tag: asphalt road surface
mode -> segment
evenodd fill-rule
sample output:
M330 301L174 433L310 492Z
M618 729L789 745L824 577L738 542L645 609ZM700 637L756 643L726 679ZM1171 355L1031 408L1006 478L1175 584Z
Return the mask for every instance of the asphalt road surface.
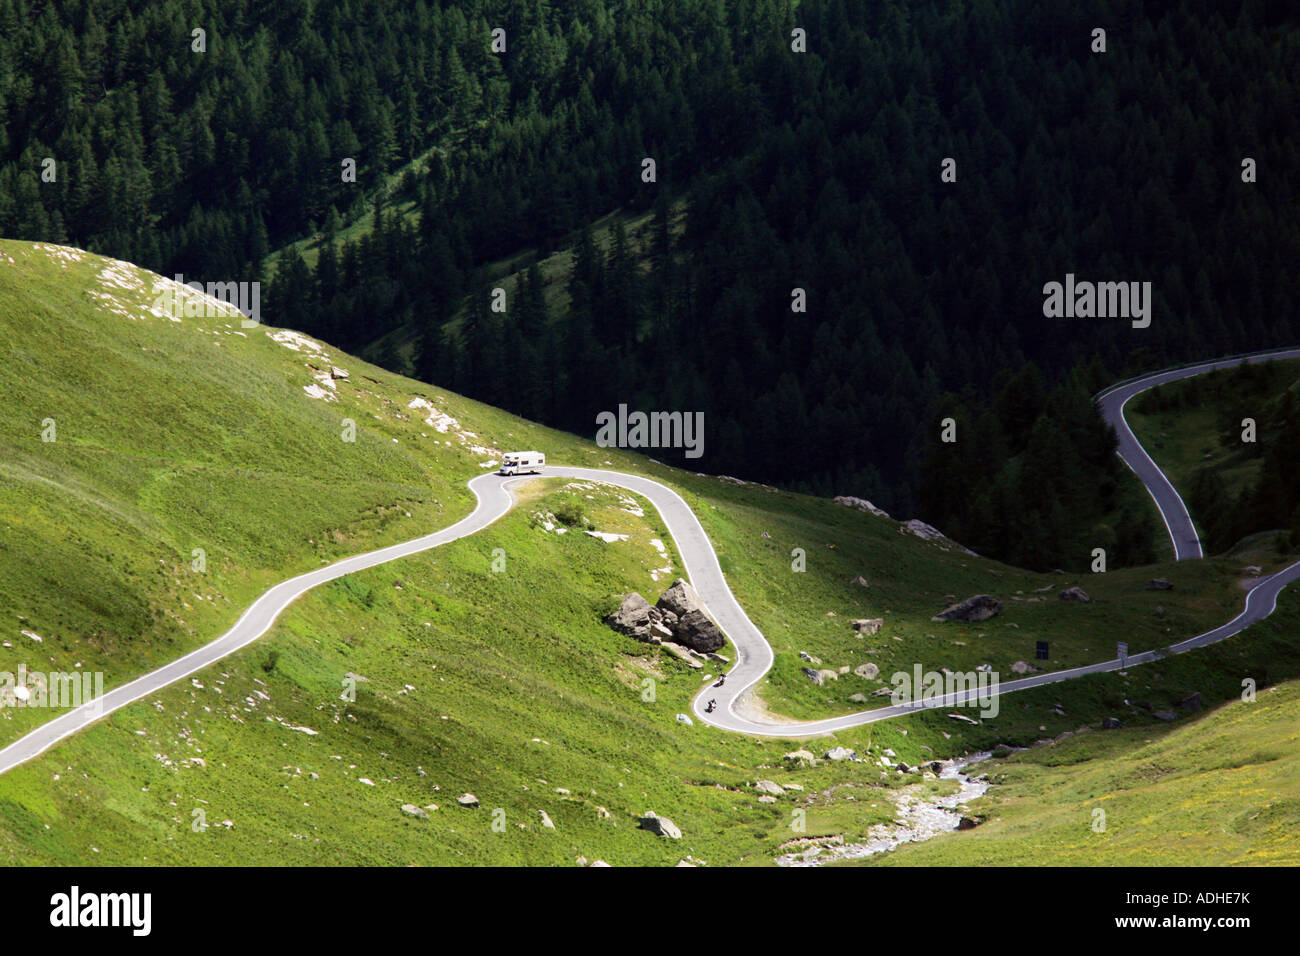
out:
M1159 372L1117 385L1101 393L1097 400L1106 421L1114 427L1119 440L1118 454L1137 475L1151 495L1164 521L1174 547L1177 561L1204 557L1201 543L1185 504L1166 476L1155 464L1136 438L1124 417L1124 407L1131 398L1153 387L1218 369L1230 368L1244 362L1254 363L1276 359L1300 358L1300 348L1255 354L1242 358L1222 359Z
M916 703L891 706L815 721L781 721L760 715L752 705L752 692L773 664L773 650L730 591L712 545L691 508L677 492L649 478L599 469L547 466L544 476L599 481L628 489L648 499L659 512L676 545L686 572L707 610L734 645L737 658L722 688L704 687L692 704L695 716L704 723L727 730L759 736L793 738L817 736L881 720L897 718L922 708L951 707L974 700L973 690ZM422 552L481 531L508 512L513 503L509 485L529 478L504 477L494 473L477 476L467 483L478 503L471 514L445 529L409 541L345 559L279 583L260 596L227 633L185 656L105 693L102 697L57 716L0 751L0 775L34 757L110 713L204 669L261 637L285 608L310 589L341 576ZM1156 385L1241 362L1233 358L1162 372L1113 387L1097 397L1104 413L1120 435L1120 454L1148 488L1171 534L1179 559L1201 556L1200 544L1182 499L1137 442L1123 417L1124 404L1134 395ZM1299 562L1258 582L1247 595L1243 611L1226 624L1171 646L1169 652L1179 653L1227 638L1272 613L1281 588L1300 577ZM994 692L1001 694L1117 669L1126 666L1117 659L999 683ZM1165 652L1153 650L1127 656L1127 667L1158 660ZM1300 348L1246 359L1300 358ZM704 710L710 698L717 704L711 713Z

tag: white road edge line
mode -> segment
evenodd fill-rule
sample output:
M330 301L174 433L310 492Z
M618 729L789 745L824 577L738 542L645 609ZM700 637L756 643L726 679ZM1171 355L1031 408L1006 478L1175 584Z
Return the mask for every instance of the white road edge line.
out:
M727 676L739 674L744 682L726 687L723 713L705 713L703 701L713 686L701 687L691 706L698 719L714 727L757 736L797 739L818 736L927 709L952 706L967 700L970 692L960 692L935 700L885 707L821 720L783 722L753 719L735 711L735 705L766 675L774 661L774 651L735 598L717 560L717 556L696 515L678 492L650 478L600 469L548 466L543 476L599 481L644 495L660 513L681 558L686 575L700 594L703 605L737 650L737 661ZM408 541L343 559L282 581L263 592L225 634L169 663L120 685L96 700L51 719L0 750L0 775L34 758L61 741L119 709L195 673L252 643L268 631L282 611L308 590L342 576L422 552L481 531L509 512L515 503L508 487L521 480L491 473L476 476L467 483L477 502L472 512L446 528ZM1270 615L1276 608L1277 593L1300 575L1300 561L1261 580L1248 592L1243 610L1227 623L1168 647L1170 652L1178 653L1221 640ZM1300 357L1300 348L1287 353L1256 353L1153 374L1100 392L1098 400L1120 389L1149 382L1133 394L1162 383L1247 361ZM998 684L994 693L1002 694L1120 668L1118 658ZM1134 443L1182 504L1182 499L1127 426L1121 411L1131 394L1120 405L1120 418ZM1159 652L1152 650L1128 656L1127 667L1158 659ZM1266 612L1252 607L1258 594L1269 601ZM1169 520L1147 484L1172 538Z

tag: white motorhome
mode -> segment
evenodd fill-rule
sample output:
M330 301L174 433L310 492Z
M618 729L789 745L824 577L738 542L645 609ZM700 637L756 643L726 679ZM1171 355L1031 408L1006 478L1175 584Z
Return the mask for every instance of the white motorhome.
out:
M504 455L500 469L500 475L541 474L545 465L545 454L535 451L524 451L520 452L509 452Z

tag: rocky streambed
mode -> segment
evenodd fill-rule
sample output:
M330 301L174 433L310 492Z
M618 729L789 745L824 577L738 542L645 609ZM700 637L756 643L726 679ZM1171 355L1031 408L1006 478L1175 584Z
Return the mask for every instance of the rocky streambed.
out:
M817 866L839 860L862 858L891 850L906 843L923 841L941 833L958 830L963 816L957 810L985 793L990 785L982 772L973 777L964 769L989 757L990 752L982 752L953 761L939 773L939 779L957 779L960 788L952 794L936 797L923 797L905 790L897 797L897 814L894 822L872 826L866 841L848 843L839 837L808 839L800 849L775 858L776 865L794 867Z

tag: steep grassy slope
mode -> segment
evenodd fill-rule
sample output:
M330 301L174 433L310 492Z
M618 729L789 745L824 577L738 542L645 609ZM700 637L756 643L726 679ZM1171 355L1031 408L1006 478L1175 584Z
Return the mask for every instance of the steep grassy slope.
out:
M895 669L1008 667L1049 639L1054 667L1111 656L1116 638L1136 649L1168 643L1226 619L1241 605L1236 564L1209 562L1093 576L1081 582L1097 601L1073 606L1053 597L1072 578L1024 573L900 531L898 522L825 501L674 470L521 420L270 328L241 329L237 315L173 320L150 312L158 277L71 250L0 242L0 319L9 351L0 406L0 670L104 669L111 685L219 634L267 584L327 560L443 527L470 510L464 483L505 447L541 447L553 461L639 472L669 483L697 507L739 600L774 644L778 663L761 693L773 711L814 717L861 708ZM676 721L706 674L607 630L599 618L629 588L654 596L681 568L655 514L622 492L535 480L517 510L479 536L332 583L298 601L260 642L184 683L126 709L0 779L0 859L12 862L568 862L602 856L613 862L763 862L794 835L792 809L807 810L807 830L857 833L893 815L889 794L907 779L866 764L784 768L789 741L753 741ZM887 746L912 763L1006 740L1025 743L1110 714L1125 688L1102 678L1016 695L998 717L972 725L930 713L810 743L819 753L836 742L876 756ZM1232 694L1235 682L1189 654L1159 680L1139 669L1129 678L1158 706L1192 684L1213 701ZM928 620L946 597L984 592L1004 600L1004 614L980 625L938 625ZM800 650L835 668L877 662L878 679L846 674L817 687L801 674ZM629 535L609 542L572 530L560 535L547 517L578 505L598 530ZM635 830L635 816L651 808L682 825L681 844ZM10 740L47 713L4 707L1 739ZM751 783L766 778L805 787L761 805ZM885 617L881 634L859 638L848 623L854 617ZM1287 651L1267 646L1275 680L1293 667ZM1177 589L1157 594L1141 586L1154 573L1170 577ZM454 804L464 790L479 796L477 812ZM192 548L207 550L207 571L192 570ZM43 419L55 419L56 441L41 442ZM343 442L344 418L356 422L356 442ZM438 804L425 820L400 809ZM793 549L803 549L807 570L793 569ZM355 701L342 698L355 674Z

